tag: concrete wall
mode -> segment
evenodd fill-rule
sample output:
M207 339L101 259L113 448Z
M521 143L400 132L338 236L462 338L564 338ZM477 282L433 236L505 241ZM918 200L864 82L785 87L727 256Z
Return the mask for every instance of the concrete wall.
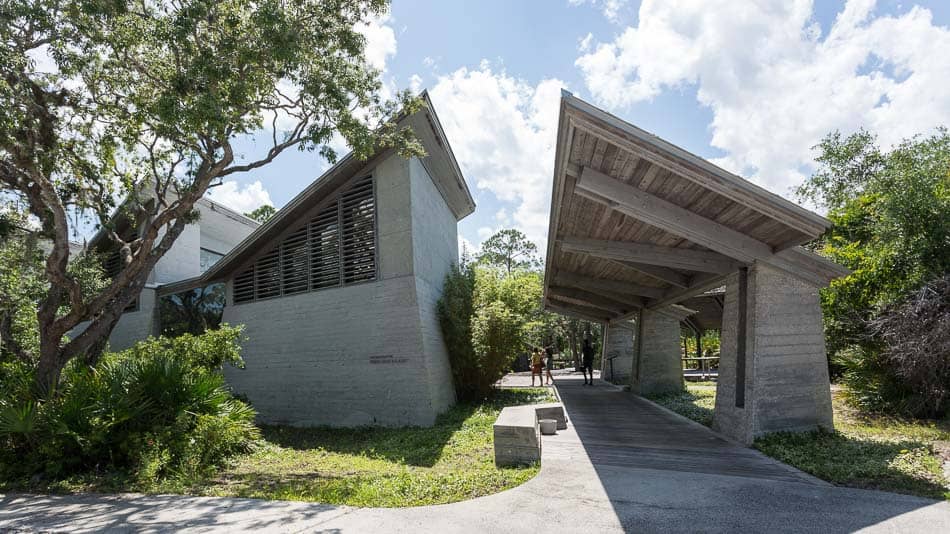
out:
M634 364L636 374L631 383L632 391L640 395L647 395L681 390L684 388L680 344L680 322L684 315L672 309L649 310L643 309L640 315L640 324L639 361Z
M158 261L149 278L149 283L160 284L166 284L201 275L199 250L201 242L201 233L199 223L187 225L168 251Z
M441 298L444 282L453 264L458 262L457 221L420 159L413 158L410 162L412 234L413 244L413 265L420 318L420 326L431 398L434 409L439 413L452 405L456 400L448 354L437 315L437 302Z
M245 324L247 337L243 352L247 369L225 371L233 390L248 396L264 422L304 426L315 425L353 426L364 425L428 425L455 400L449 365L435 310L445 274L457 257L456 222L420 162L392 157L381 162L373 172L376 181L379 277L375 282L229 306L225 309L224 320L232 324Z
M200 228L200 247L221 254L226 254L255 230L259 224L227 208L203 198L197 205L201 215L197 224Z
M109 342L110 350L119 351L130 347L136 342L158 333L158 311L155 289L146 287L140 293L137 311L127 312L122 315L110 336ZM82 331L88 323L83 323L77 327L77 331Z
M627 385L631 383L634 368L636 352L636 342L635 338L637 326L634 321L615 321L608 324L605 329L605 335L601 375L603 379L619 385Z
M736 364L738 325L738 282L735 276L728 281L724 311L721 356L714 428L744 443L751 443L756 437L770 432L811 430L818 427L833 428L830 390L818 289L767 266L755 265L748 273L745 384L745 402L743 407L736 407Z

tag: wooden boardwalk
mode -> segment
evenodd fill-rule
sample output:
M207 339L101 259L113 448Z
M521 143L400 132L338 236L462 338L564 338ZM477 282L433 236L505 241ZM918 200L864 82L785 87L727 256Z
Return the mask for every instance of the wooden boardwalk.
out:
M799 482L822 483L801 472L751 449L726 440L707 428L667 411L644 399L602 382L593 387L583 386L581 380L572 378L558 380L557 387L565 407L569 420L579 439L571 440L545 436L543 442L547 449L544 454L570 453L576 456L579 445L595 466L606 466L727 475Z

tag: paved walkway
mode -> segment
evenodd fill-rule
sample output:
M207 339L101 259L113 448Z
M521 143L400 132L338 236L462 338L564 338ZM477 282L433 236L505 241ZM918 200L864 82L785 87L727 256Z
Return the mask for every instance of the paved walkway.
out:
M523 532L720 532L751 531L788 532L950 532L950 504L888 493L832 487L721 438L706 429L601 382L593 387L583 387L579 377L559 379L558 387L569 416L569 428L543 440L542 473L520 487L491 496L455 504L403 509L365 509L290 502L162 496L0 496L0 531L117 531L432 532L518 533Z

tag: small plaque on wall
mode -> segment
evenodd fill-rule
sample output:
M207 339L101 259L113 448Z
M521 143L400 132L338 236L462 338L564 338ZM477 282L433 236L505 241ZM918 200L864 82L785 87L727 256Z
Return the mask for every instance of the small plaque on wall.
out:
M374 364L402 364L408 362L408 357L396 357L392 355L379 355L377 356L370 356L369 363Z

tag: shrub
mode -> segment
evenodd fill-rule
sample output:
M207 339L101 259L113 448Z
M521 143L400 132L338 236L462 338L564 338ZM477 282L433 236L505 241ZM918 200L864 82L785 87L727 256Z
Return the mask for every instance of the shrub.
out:
M950 274L929 283L879 312L869 323L870 341L867 348L844 362L849 370L844 376L857 401L866 407L920 417L939 417L947 414L950 397Z
M504 376L512 360L523 347L522 318L514 313L502 301L494 301L478 310L472 322L472 337L480 371L476 383L472 385L479 394L483 396L490 393L495 382Z
M444 283L443 294L438 304L437 311L443 335L449 355L455 389L460 400L474 399L477 395L473 385L478 381L479 367L472 343L472 328L471 319L474 313L475 271L471 265L453 266Z
M145 485L170 477L193 477L217 465L230 455L248 448L260 436L253 422L256 413L249 406L233 397L226 385L221 370L223 363L241 366L238 342L242 331L238 328L224 327L198 336L185 335L175 339L150 338L121 353L106 354L93 369L74 361L66 370L58 396L42 403L28 397L29 387L5 388L23 381L20 372L8 371L2 374L4 392L15 390L14 394L0 397L0 446L0 463L7 476L32 476L38 474L57 477L104 469L125 473Z

